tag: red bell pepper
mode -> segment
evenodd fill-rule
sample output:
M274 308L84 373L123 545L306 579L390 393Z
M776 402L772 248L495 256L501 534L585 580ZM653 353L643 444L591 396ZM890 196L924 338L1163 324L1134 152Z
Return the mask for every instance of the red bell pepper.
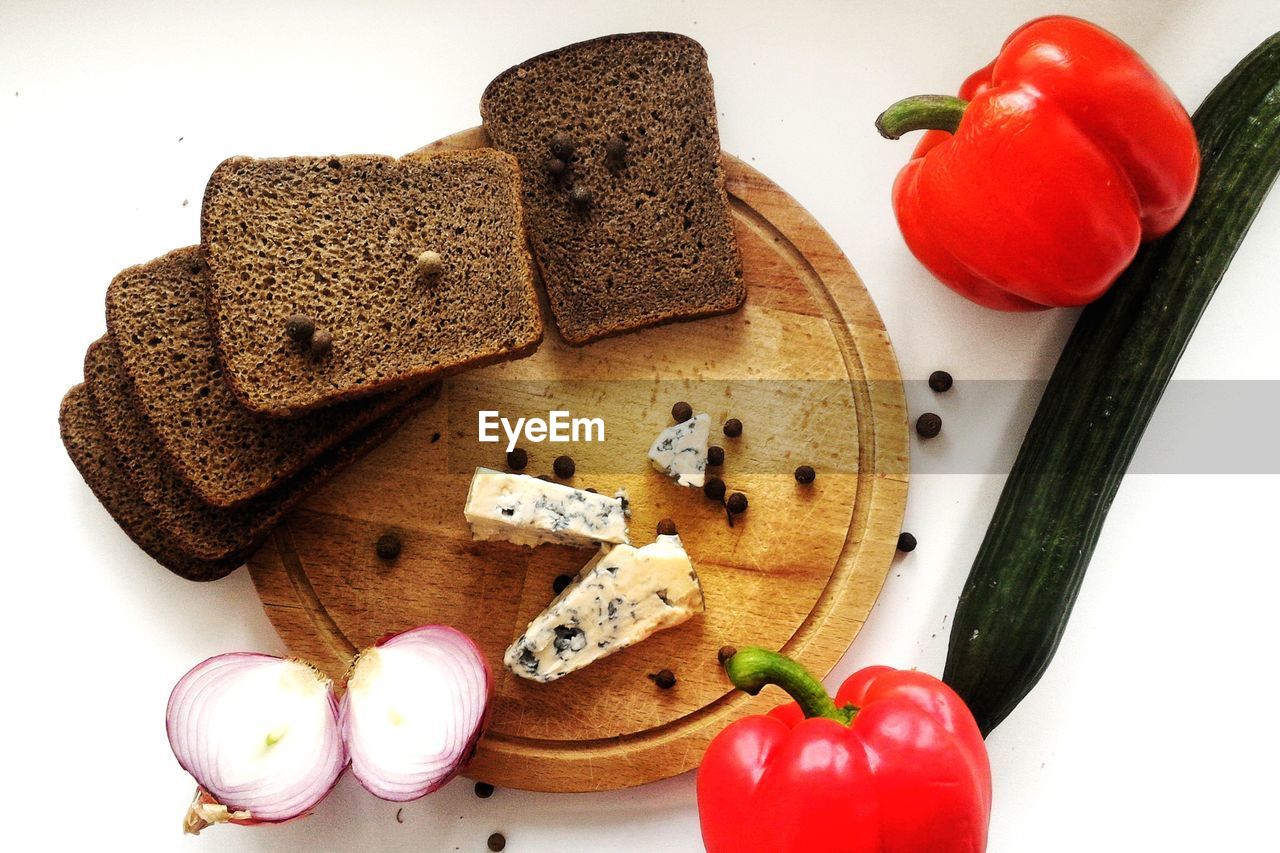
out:
M762 648L743 648L724 664L734 686L754 695L766 684L777 684L798 700L765 714L734 721L711 742L697 774L697 794L703 839L709 853L813 853L980 853L985 849L991 802L991 770L982 737L967 707L949 687L927 674L881 666L864 668L845 680L832 701L822 684L795 662Z
M894 182L893 201L900 228L912 253L942 282L977 303L1006 311L1082 305L1102 295L1134 257L1139 243L1166 234L1184 214L1196 187L1200 158L1193 126L1178 99L1134 50L1112 34L1084 20L1054 15L1027 23L1009 37L995 61L966 79L958 97L919 96L894 103L876 122L881 134L893 140L912 130L930 129Z

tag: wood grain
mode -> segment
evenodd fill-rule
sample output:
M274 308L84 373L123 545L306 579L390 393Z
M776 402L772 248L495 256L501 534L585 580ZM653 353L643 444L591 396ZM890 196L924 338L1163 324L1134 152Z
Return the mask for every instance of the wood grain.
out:
M451 624L475 637L494 669L496 688L491 726L466 774L498 785L545 791L604 790L640 784L693 769L710 739L731 720L767 709L781 700L772 690L754 699L731 689L716 660L720 646L753 644L782 650L825 674L845 651L873 605L892 559L906 498L908 433L896 360L878 313L848 260L807 212L763 175L726 153L724 163L748 290L747 305L737 314L656 328L574 349L560 341L544 304L548 336L534 357L449 379L438 403L293 513L249 566L267 613L291 651L341 678L354 652L387 633L430 622ZM475 466L503 467L503 447L476 441L478 409L500 409L504 417L544 415L553 408L606 420L605 442L530 445L530 474L550 473L553 457L568 452L577 462L576 486L630 493L632 542L651 542L658 519L674 518L703 582L707 613L547 686L518 679L501 667L502 651L550 599L555 576L576 573L591 555L577 548L472 542L461 508ZM750 498L750 511L730 528L723 510L696 490L678 488L650 468L645 453L654 435L670 423L670 406L683 398L716 423L738 416L747 426L738 440L714 434L726 450L725 480ZM388 529L403 537L403 554L392 564L378 560L372 544ZM478 128L445 139L410 156L485 144ZM798 464L814 465L819 477L810 487L797 486L791 473ZM678 684L660 691L647 675L665 667L676 671Z

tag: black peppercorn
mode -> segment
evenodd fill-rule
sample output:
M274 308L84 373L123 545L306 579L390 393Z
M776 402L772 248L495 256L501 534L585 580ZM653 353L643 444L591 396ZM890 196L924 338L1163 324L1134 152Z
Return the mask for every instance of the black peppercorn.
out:
M717 501L723 500L726 491L726 487L724 481L718 477L710 477L705 480L703 489L705 494L709 499Z
M591 191L586 187L580 184L576 184L570 191L570 200L574 207L580 211L584 211L590 207L593 199Z
M518 471L525 469L528 463L528 455L525 449L518 447L508 452L506 458L508 467L513 470Z
M910 533L905 531L900 533L897 544L897 550L904 553L908 553L914 550L917 545L917 539Z
M673 520L669 518L664 518L657 523L657 533L660 535L672 536L678 533L677 527Z
M306 315L296 314L289 317L286 323L286 334L292 340L305 346L310 343L315 332L315 325L313 320Z
M816 475L814 468L808 465L802 465L797 467L794 473L795 480L801 484L810 484L814 482Z
M550 151L552 156L566 163L572 158L576 146L572 139L564 134L557 134L551 139L550 146Z
M668 669L664 669L654 674L650 674L648 678L652 679L659 688L664 690L672 688L676 683L677 679L673 672Z
M323 358L331 352L333 345L333 336L329 331L321 329L314 332L310 342L309 352L312 358L317 359Z
M553 465L553 469L557 477L564 479L568 479L573 477L576 470L576 465L573 459L567 455L561 455L554 460Z
M692 418L693 412L691 405L684 401L679 401L673 405L671 412L673 420L677 423L682 423Z
M738 652L734 646L726 645L720 648L717 653L717 659L722 666Z
M492 796L496 788L491 784L484 782L476 782L474 786L474 791L476 796L483 799L486 799Z
M745 513L748 507L748 501L746 496L740 492L736 492L728 498L726 505L729 512L735 515Z
M940 434L942 423L940 416L935 413L928 412L919 416L916 423L916 431L921 438L930 439L935 437Z
M548 158L546 162L546 170L553 178L562 178L566 172L567 167L565 161L553 156Z
M504 850L506 845L506 840L504 834L495 832L488 837L487 844L488 850L497 853Z
M440 439L442 434L438 431L433 433L430 439L431 443L437 443Z
M930 388L935 392L942 393L950 390L953 384L953 378L947 371L934 371L929 377L928 382Z
M562 592L572 583L573 578L569 575L565 574L560 574L553 581L553 592L557 595Z
M733 438L739 437L742 433L743 427L742 421L736 418L731 418L724 423L723 427L723 431L726 436Z
M402 542L399 536L394 533L389 532L382 535L377 541L375 548L376 553L378 557L384 560L392 560L400 555L402 548Z
M708 447L707 456L707 464L711 466L719 466L723 465L725 457L724 448L715 445Z

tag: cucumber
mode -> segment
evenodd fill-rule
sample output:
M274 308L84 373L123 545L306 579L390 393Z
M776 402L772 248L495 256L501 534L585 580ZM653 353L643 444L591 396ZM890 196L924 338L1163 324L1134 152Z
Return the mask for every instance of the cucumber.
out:
M1202 156L1199 188L1183 221L1165 237L1144 247L1109 292L1082 312L1039 404L962 593L952 628L943 679L967 702L985 736L1009 714L1042 676L1060 641L1109 508L1149 420L1196 325L1280 170L1280 36L1279 32L1261 44L1221 81L1193 116Z

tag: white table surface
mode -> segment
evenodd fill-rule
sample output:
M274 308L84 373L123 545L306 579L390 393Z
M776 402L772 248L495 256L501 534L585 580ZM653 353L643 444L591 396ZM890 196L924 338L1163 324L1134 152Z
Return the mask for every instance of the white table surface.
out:
M775 179L821 220L860 271L888 324L914 404L942 412L946 439L913 450L918 467L994 435L1006 454L1018 444L1036 395L1020 392L980 419L957 396L934 398L917 381L943 366L961 380L1047 378L1074 314L1003 315L974 307L933 282L905 250L890 213L889 187L911 144L882 142L871 127L878 110L904 94L953 91L1021 21L1058 9L1099 21L1136 46L1192 108L1227 70L1280 24L1275 0L1227 2L752 3L384 3L109 3L6 0L0 4L0 344L4 369L5 539L0 619L8 660L3 700L2 848L21 849L367 851L482 850L491 831L504 831L510 852L700 850L692 773L638 789L585 796L503 791L479 801L465 779L397 813L346 778L312 817L279 828L216 828L193 840L178 835L192 783L171 758L161 721L172 683L197 660L226 650L282 650L244 570L212 585L187 584L157 567L125 538L83 485L60 447L55 420L60 395L80 379L83 348L103 331L102 293L117 270L198 240L198 206L207 174L226 155L404 151L478 121L477 97L490 77L523 58L583 38L618 31L671 28L705 44L716 82L723 145ZM1039 688L988 741L996 781L991 851L1272 849L1280 726L1266 673L1273 671L1280 575L1274 536L1280 477L1269 475L1130 475L1116 499L1061 650ZM919 474L912 481L905 527L919 536L919 550L896 561L872 617L828 682L870 662L941 672L951 611L1003 482L997 472ZM1279 198L1270 199L1179 365L1177 379L1280 380ZM1268 425L1231 421L1209 430L1203 442L1274 455L1275 420ZM1161 454L1149 442L1186 432L1159 412L1143 453Z

